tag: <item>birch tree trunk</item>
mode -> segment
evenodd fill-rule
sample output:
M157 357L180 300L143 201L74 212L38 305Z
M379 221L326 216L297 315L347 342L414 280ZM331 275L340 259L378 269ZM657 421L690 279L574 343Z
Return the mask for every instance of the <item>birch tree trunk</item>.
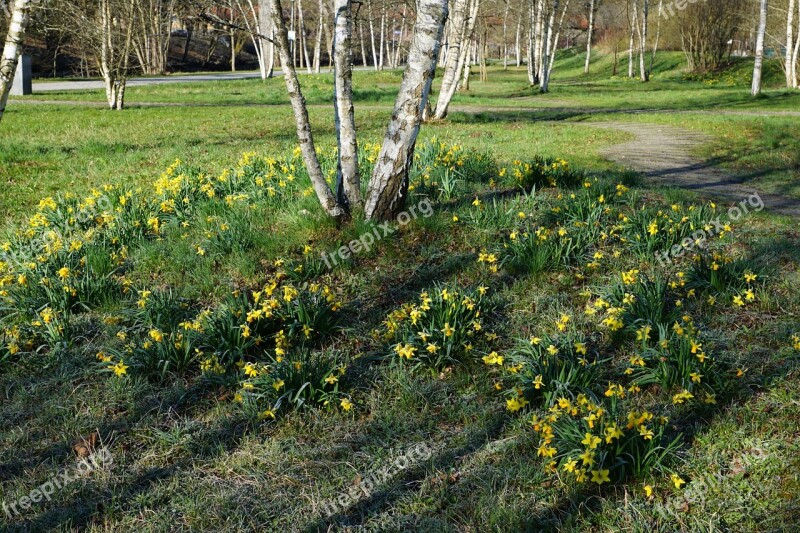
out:
M789 4L787 18L787 35L786 46L785 69L787 88L792 88L796 85L794 83L795 75L795 64L793 51L795 43L794 40L794 24L795 0L789 0Z
M502 30L503 44L503 67L506 71L508 67L508 37L507 32L508 20L508 16L510 4L507 3L505 9L503 20Z
M0 64L0 121L2 120L16 72L26 30L30 19L30 12L32 5L32 0L15 0Z
M545 32L545 5L544 0L537 0L536 27L536 31L537 39L535 51L536 67L536 82L540 83L543 76L543 63L542 59L544 55L544 50L545 46L544 42Z
M523 17L521 15L518 19L517 24L515 47L515 51L516 67L519 68L522 62L521 43L521 25Z
M751 92L752 96L757 96L761 93L762 87L762 73L764 46L764 42L766 30L767 18L768 0L760 0L759 24L757 34L754 71Z
M362 208L362 204L358 168L358 153L352 89L353 52L352 47L353 24L352 19L351 0L334 0L334 30L333 51L335 96L334 101L335 119L338 147L337 180L337 200L340 206L349 211Z
M549 89L549 84L547 79L549 70L549 64L551 52L552 40L554 35L555 25L555 18L560 4L560 0L554 0L553 4L553 8L549 18L545 46L545 52L542 58L542 74L540 82L540 91L545 94Z
M315 45L313 55L313 69L314 73L320 73L321 69L321 51L323 32L323 28L324 10L323 1L319 0L318 8L319 18L317 28L317 33L315 37ZM351 40L352 38L352 28L351 30Z
M443 87L440 92L436 108L434 112L434 118L437 120L443 120L447 115L449 105L458 87L461 75L469 58L471 44L474 37L475 25L480 4L480 0L473 0L468 15L458 51L451 49L448 54L452 53L457 59L455 68L453 74L452 80L447 87L446 92ZM470 72L466 72L467 76Z
M640 73L641 81L645 83L649 81L649 73L646 66L646 51L648 32L649 0L644 0L642 11L642 20L641 29L639 32L640 42L639 51Z
M372 4L371 1L368 1L368 8L369 28L371 44L371 48L373 59L373 64L375 71L379 70L377 49L376 48L376 41L374 28Z
M797 2L798 10L798 33L796 39L793 55L793 88L800 88L800 80L798 79L800 76L800 63L797 62L800 58L800 1Z
M634 64L634 52L635 36L638 26L638 18L637 13L638 11L637 0L632 0L632 7L633 10L630 29L630 38L628 56L628 78L634 78L635 73Z
M571 0L566 0L563 10L560 17L553 43L552 43L551 48L552 48L550 56L548 60L548 66L545 77L543 78L540 91L544 93L549 92L549 84L558 49L558 45L563 24Z
M380 43L378 60L379 62L379 70L383 71L384 67L384 59L386 24L386 16L385 7L382 6L381 13L380 30L380 34L379 45Z
M538 83L538 62L537 49L538 41L537 28L535 24L535 7L534 0L527 0L527 16L528 26L527 67L527 72L529 83L532 87Z
M654 68L657 53L659 45L661 30L661 21L663 14L663 0L659 0L658 9L658 16L656 32L651 58L650 67L650 73L652 73Z
M587 50L584 71L585 74L589 74L590 70L590 65L592 50L592 45L594 26L595 0L590 0L589 16L588 27L587 46Z
M366 210L367 220L391 220L400 213L404 207L408 191L409 172L414 159L414 152L423 112L428 99L435 72L437 59L448 9L447 0L419 0L413 38L409 51L407 64L393 114L370 182Z
M326 213L337 219L347 216L345 210L338 205L335 197L324 177L316 152L307 109L291 56L287 29L284 21L281 0L270 0L272 24L276 31L278 50L283 70L285 82L296 122L297 136L305 166L318 199Z
M450 87L457 83L460 73L459 61L461 57L461 49L465 39L467 8L467 0L454 0L452 16L450 17L448 25L448 47L437 104L434 110L434 119L439 120L443 118L446 113L440 114L440 110L445 109L450 97Z
M305 22L302 5L302 0L297 0L298 5L299 27L299 33L302 51L302 56L308 75L313 72L308 49L307 38L305 28Z

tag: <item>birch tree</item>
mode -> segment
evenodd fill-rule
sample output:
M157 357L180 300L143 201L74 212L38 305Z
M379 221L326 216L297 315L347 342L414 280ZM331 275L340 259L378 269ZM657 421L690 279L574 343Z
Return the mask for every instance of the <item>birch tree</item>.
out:
M335 95L334 101L335 123L338 145L337 186L337 201L346 210L362 208L362 203L358 170L358 153L352 89L352 79L353 57L352 42L353 28L351 0L334 0L334 29L333 52Z
M261 78L265 80L272 77L274 72L274 46L270 13L269 0L258 0L258 9L253 0L246 0L245 4L241 0L237 0L237 5L243 16L244 23L252 42L259 65Z
M366 217L371 220L389 220L395 217L404 207L408 191L409 172L413 162L416 141L433 80L445 22L448 12L447 0L419 0L417 4L417 14L412 42L408 54L408 60L401 86L369 186L366 207Z
M451 97L450 87L458 83L462 66L458 64L461 59L461 49L465 39L467 14L468 0L454 0L453 11L448 24L448 41L443 74L437 102L434 111L434 119L439 120L445 118L447 106Z
M767 22L768 0L760 0L759 21L756 44L754 69L751 92L752 96L757 96L761 93L762 87L762 73L764 49L764 44Z
M287 29L283 17L281 0L270 0L272 24L276 31L276 39L286 86L295 118L297 134L303 160L316 195L326 213L335 218L340 219L346 215L346 211L340 206L325 179L315 148L308 112L291 55Z
M26 30L29 23L32 0L15 0L0 63L0 121L2 120L12 86L21 52Z
M629 9L633 9L629 18L630 24L630 35L628 55L628 78L634 78L635 69L634 68L634 53L635 37L638 26L638 9L637 0L634 0L629 3Z
M651 74L654 68L656 57L657 51L658 51L661 34L661 22L663 14L663 0L659 0L658 7L658 13L656 29L656 33L653 45L649 70Z
M648 32L649 0L644 0L642 8L641 22L641 26L638 30L639 36L639 51L640 77L642 82L649 82L649 72L646 66L646 52Z
M120 110L124 108L134 25L134 12L136 0L130 0L125 4L111 0L100 0L98 8L100 48L99 67L104 83L108 106L113 110Z
M543 74L540 83L540 93L547 93L549 90L549 84L556 55L561 31L566 14L570 4L570 0L566 0L558 22L558 26L555 26L555 18L559 10L560 0L554 0L553 7L548 24L547 41L545 51L542 62L543 66L542 70Z
M800 23L800 3L795 0L789 0L787 15L787 29L785 60L785 69L787 88L798 88L798 71L797 73L798 50L800 47L800 28L799 26L796 41L794 33L795 7L798 7L798 20Z
M800 1L797 2L798 10L798 31L793 52L793 58L792 62L793 66L793 88L800 88L800 80L798 79L800 76L800 16Z
M592 51L592 45L594 29L594 20L596 9L596 0L590 0L589 11L587 37L587 49L584 70L584 74L589 74Z
M457 29L461 29L457 43L448 50L447 57L447 64L434 114L434 120L443 120L447 115L449 105L458 87L461 76L464 71L466 63L469 59L470 48L474 35L478 12L480 5L480 0L472 0L471 5L468 1L464 1L463 6L464 21L459 21L459 25L451 28L451 39L455 37ZM448 73L448 68L454 65L450 76L444 78Z
M137 12L138 27L133 37L133 47L138 60L145 74L161 74L166 71L170 40L170 31L175 4L175 0L138 0L135 4Z

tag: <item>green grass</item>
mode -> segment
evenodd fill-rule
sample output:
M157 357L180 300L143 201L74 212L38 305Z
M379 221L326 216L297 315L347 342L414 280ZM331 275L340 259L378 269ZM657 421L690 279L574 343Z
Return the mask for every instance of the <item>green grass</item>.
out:
M431 193L435 214L415 221L340 268L316 271L303 248L329 252L369 230L363 221L338 229L321 215L314 199L300 194L307 185L301 171L294 192L277 205L246 179L242 187L252 208L192 196L185 228L166 213L163 234L123 242L103 241L94 256L129 245L117 274L132 282L132 295L107 294L87 311L76 307L70 318L72 339L68 346L37 337L31 353L9 359L0 351L0 458L0 502L17 499L76 462L71 443L97 429L113 455L114 464L75 481L12 522L0 513L0 528L24 530L156 531L171 530L344 530L361 526L383 531L652 530L793 530L797 525L799 387L798 356L790 337L798 331L800 246L794 221L763 214L751 215L714 249L749 261L758 274L757 301L741 309L731 303L740 286L691 298L684 287L668 289L668 314L691 314L706 351L718 360L724 387L715 406L672 406L673 391L652 386L626 400L670 417L669 438L680 434L678 453L658 467L616 485L577 485L547 473L529 419L547 414L534 397L521 413L505 409L517 379L480 359L491 350L507 356L532 336L556 335L564 314L571 316L566 339L583 341L605 361L588 385L602 400L609 380L624 382L630 356L638 350L633 329L613 336L585 312L587 301L609 294L624 270L672 280L678 268L664 269L617 237L637 235L615 215L678 210L677 221L693 200L689 193L649 189L596 155L599 149L626 139L619 133L572 123L587 118L662 122L706 131L716 140L697 153L717 157L733 167L764 172L755 182L791 193L797 190L797 138L793 119L738 116L588 113L604 99L609 110L625 98L639 99L640 84L602 78L609 61L588 81L606 89L582 89L578 58L563 57L563 92L543 99L574 98L586 109L566 120L538 121L523 110L540 97L525 88L524 72L492 71L496 87L473 82L475 109L455 111L447 122L424 126L420 150L431 137L466 146L467 167L453 191L439 192L444 169L431 163L431 182L415 191ZM249 82L227 82L209 96L210 83L189 87L196 104L218 98L227 105L134 109L119 113L71 105L35 104L12 107L1 126L0 171L8 185L1 204L8 230L29 218L40 198L70 191L81 198L108 183L152 197L152 182L178 157L214 178L249 151L276 157L290 154L295 143L290 113L282 106L236 106L237 91L251 91ZM225 377L200 376L199 363L159 380L132 367L123 379L104 371L95 354L146 341L153 323L165 330L182 315L208 308L220 311L229 291L262 287L283 267L293 279L328 284L342 303L343 329L313 337L348 363L337 393L354 401L353 409L319 407L282 411L276 421L256 421L233 400L246 378L232 368ZM498 334L475 343L476 356L444 367L416 369L393 363L392 338L383 337L387 315L419 303L420 292L440 284L489 287L493 305L482 318L483 331ZM541 226L566 228L588 244L576 251L562 251L557 264L535 272L477 261L481 254L509 255L508 243ZM594 185L590 188L548 190L525 196L514 185L513 170L536 156L565 159ZM321 517L321 507L421 441L431 446L432 456L393 476L328 520ZM675 77L654 81L640 105L683 92L711 102L721 89ZM356 107L362 142L379 140L388 118L390 95ZM334 142L323 77L311 92L314 130L326 151ZM136 290L172 291L178 300L168 313L138 309ZM31 305L0 308L4 327L42 310ZM390 94L395 73L358 73L362 81ZM240 247L214 248L221 220L230 222ZM247 361L260 361L274 346L271 338L259 350L248 348ZM617 201L614 186L621 179L634 188ZM169 88L153 87L149 98L171 98ZM668 472L676 472L689 484L676 491ZM473 106L473 95L459 95L456 106ZM493 165L508 169L485 176L477 171ZM594 223L582 229L569 216L590 220ZM677 517L660 509L678 502ZM602 192L612 212L596 206ZM14 275L3 287L17 290ZM723 480L704 489L701 480ZM657 244L666 236L644 236Z

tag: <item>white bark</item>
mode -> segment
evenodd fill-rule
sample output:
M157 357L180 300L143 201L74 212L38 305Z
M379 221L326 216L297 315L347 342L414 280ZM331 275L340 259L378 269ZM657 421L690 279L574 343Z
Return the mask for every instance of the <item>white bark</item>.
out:
M434 112L434 118L438 120L444 118L446 111L440 114L440 110L444 110L452 97L450 90L451 86L455 85L460 75L459 61L461 57L461 50L465 38L467 10L467 0L454 0L452 15L449 20L448 27L448 46L438 100Z
M522 60L521 45L521 26L523 17L519 15L517 23L516 37L515 46L515 54L516 66L518 69L521 65Z
M334 32L333 49L335 97L334 99L335 123L338 145L337 184L337 199L339 204L349 210L362 209L362 204L358 168L358 153L352 89L352 77L353 59L352 40L353 30L351 0L334 0Z
M455 61L455 67L452 73L452 77L445 89L445 81L443 77L442 86L434 113L434 119L439 120L444 119L447 115L449 105L458 87L461 75L469 58L470 47L474 36L475 25L480 4L480 0L473 0L471 5L459 45L457 50L452 48L448 53L448 64L450 61L450 53ZM465 15L467 5L465 1Z
M544 49L544 53L542 57L542 72L540 80L540 89L542 93L549 91L546 78L549 70L549 60L551 52L552 40L554 36L555 24L555 18L560 4L560 0L554 0L553 4L553 8L550 14L547 27L547 32L545 38Z
M800 76L800 64L797 62L800 58L800 0L797 4L798 8L798 31L795 44L793 55L793 88L800 88L800 80L798 79Z
M792 89L795 85L795 64L794 49L795 45L794 36L794 28L795 0L789 0L789 5L787 17L787 37L786 41L785 70L787 87Z
M639 32L640 41L639 48L640 76L642 82L649 82L649 73L646 66L646 51L648 32L649 0L644 0L642 11L642 19L641 28Z
M2 120L16 71L26 30L30 19L30 12L32 5L31 0L15 0L3 50L2 59L0 59L0 120Z
M302 51L302 56L308 75L313 72L311 64L309 60L309 54L305 26L305 22L303 13L302 0L297 0L299 21L299 32L298 30Z
M638 26L638 11L637 0L632 0L632 10L633 8L630 30L630 37L628 55L628 78L634 78L635 73L634 64L634 51L635 37Z
M657 23L656 34L654 42L650 65L650 73L652 74L654 67L660 39L661 29L661 21L663 13L663 0L659 0L658 9L658 18Z
M294 66L292 61L286 26L283 18L281 0L270 0L272 22L276 32L278 48L286 85L296 122L297 136L305 166L318 199L326 213L336 218L340 218L346 215L345 211L338 205L335 197L326 181L317 156L307 109Z
M752 96L757 96L761 93L762 87L762 73L765 33L766 32L768 0L760 0L759 23L757 34L754 71L751 92Z
M503 43L503 67L506 71L508 67L508 34L507 30L508 22L509 5L510 4L506 3L505 12L504 12L502 29Z
M589 17L588 23L587 44L587 48L584 72L586 74L590 73L590 66L592 50L592 44L594 28L595 0L590 0Z
M413 38L409 51L407 64L398 97L370 183L366 208L366 217L371 220L388 220L393 218L403 209L408 190L408 174L414 159L414 151L424 109L428 99L435 72L437 59L448 9L447 0L419 0Z
M370 34L371 48L373 59L373 65L376 71L379 69L378 59L378 55L376 47L376 42L374 26L373 18L373 14L371 1L368 1L367 5L368 9L369 27Z
M318 6L319 20L318 19L317 33L315 39L315 43L313 55L313 71L316 73L320 73L321 69L321 52L323 32L324 6L322 0L319 0ZM352 38L352 28L351 30L351 40Z
M549 85L556 56L558 49L558 45L561 31L563 27L563 23L571 0L566 0L563 10L561 14L557 30L552 47L551 55L548 62L548 66L545 78L543 79L540 90L544 93L548 92L549 88Z

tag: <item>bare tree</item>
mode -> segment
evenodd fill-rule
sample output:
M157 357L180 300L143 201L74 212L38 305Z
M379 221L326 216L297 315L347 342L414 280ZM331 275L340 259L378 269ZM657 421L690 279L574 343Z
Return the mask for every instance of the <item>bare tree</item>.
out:
M351 0L334 0L334 34L333 51L335 95L334 101L335 121L338 144L337 185L337 202L346 209L362 209L362 204L358 168L358 153L352 89L352 78L353 58L352 41L353 29Z
M590 0L589 11L587 37L587 49L584 69L584 73L588 74L590 70L590 65L592 50L592 45L594 29L594 20L596 9L596 0Z
M639 51L640 77L642 82L649 82L649 73L646 66L646 52L648 32L649 0L644 0L641 12L642 13L641 17L642 19L640 28L637 25L639 37Z
M695 71L713 70L719 68L723 63L730 49L729 44L742 24L742 15L744 6L750 0L706 0L706 1L690 5L683 10L677 12L677 26L679 31L682 47L690 70Z
M787 15L785 66L786 83L788 88L798 88L798 77L797 68L798 50L800 47L800 30L799 28L797 38L795 41L794 28L795 7L798 6L798 16L800 13L800 3L796 3L796 0L789 0ZM800 16L798 18L800 23Z
M447 0L418 0L417 14L412 43L409 49L408 60L403 79L393 112L369 186L366 207L366 218L373 220L388 220L394 218L404 207L408 190L409 171L413 162L416 141L433 80L445 22L448 11Z
M175 0L138 0L135 4L137 12L136 17L138 24L133 37L133 47L143 72L147 74L161 74L166 71L170 40L170 33L175 4Z
M434 119L441 120L446 114L446 108L451 94L450 87L457 84L463 65L458 64L461 59L461 49L465 40L468 0L454 0L453 11L448 23L448 39L444 70L437 103L434 112Z
M287 29L283 17L281 0L271 0L271 14L273 25L276 31L276 39L285 82L296 122L297 136L305 166L313 187L324 210L331 216L335 218L341 218L346 215L345 210L338 204L334 195L325 179L315 148L308 112L291 55Z
M756 45L754 70L752 83L751 94L756 97L761 93L762 87L762 72L764 49L764 43L766 30L768 9L768 0L760 0L759 21Z
M32 4L31 0L15 0L3 50L2 59L0 59L0 120L2 120L16 71L19 58L21 54L24 37L30 18Z
M99 60L99 68L104 81L108 105L111 110L120 110L124 108L134 25L134 12L136 0L129 0L125 3L108 0L100 0L98 8L100 49Z

